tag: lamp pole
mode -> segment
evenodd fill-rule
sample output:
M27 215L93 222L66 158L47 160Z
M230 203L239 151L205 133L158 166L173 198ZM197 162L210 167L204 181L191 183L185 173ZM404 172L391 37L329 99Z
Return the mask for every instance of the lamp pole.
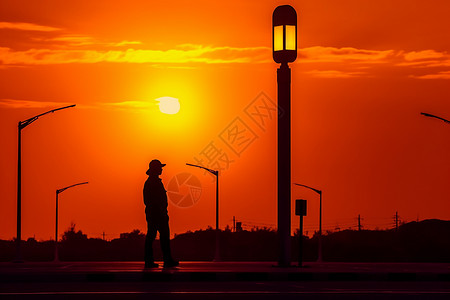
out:
M288 65L289 62L294 62L297 56L297 15L295 9L288 5L277 6L273 13L273 58L276 63L281 63L281 67L277 70L278 102L278 107L284 110L284 115L278 114L278 192L278 210L277 214L279 249L279 256L278 265L281 267L288 267L291 263L291 114L291 71Z
M450 121L444 118L428 113L422 112L421 111L421 115L428 117L437 119L442 121L448 124L450 124Z
M58 247L58 203L59 197L58 199L59 194L68 189L79 185L87 184L89 182L83 182L75 184L65 187L66 188L57 189L56 192L56 216L55 235L55 251L54 262L59 262Z
M186 165L195 167L203 169L216 176L216 239L215 252L214 261L221 261L220 252L219 231L219 170L215 170L211 169L201 166L188 163L186 163Z
M49 113L53 113L56 111L76 106L75 104L51 110L41 114L35 116L24 121L19 121L18 124L18 170L17 175L18 173L17 188L17 225L16 248L16 255L15 262L21 262L23 261L21 249L21 132L25 127L29 125L35 121L40 117Z
M318 257L317 262L321 262L323 261L322 250L322 197L323 191L302 184L294 183L294 185L301 186L309 189L319 194L320 198L319 209L319 230L318 249Z

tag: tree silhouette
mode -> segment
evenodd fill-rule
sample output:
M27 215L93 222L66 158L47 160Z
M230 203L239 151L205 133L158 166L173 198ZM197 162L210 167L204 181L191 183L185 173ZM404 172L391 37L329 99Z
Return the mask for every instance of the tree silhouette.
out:
M64 232L62 239L62 242L74 242L83 241L88 239L86 234L83 234L81 230L77 231L75 230L76 224L72 222L68 230Z

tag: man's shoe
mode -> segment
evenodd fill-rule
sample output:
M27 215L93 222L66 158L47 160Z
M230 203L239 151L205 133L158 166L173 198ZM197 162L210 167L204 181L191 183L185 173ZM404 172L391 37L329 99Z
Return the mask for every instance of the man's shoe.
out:
M165 262L163 267L166 268L174 267L179 266L179 262L174 260L167 262Z
M145 268L158 268L159 266L159 265L153 262L154 263L145 263Z

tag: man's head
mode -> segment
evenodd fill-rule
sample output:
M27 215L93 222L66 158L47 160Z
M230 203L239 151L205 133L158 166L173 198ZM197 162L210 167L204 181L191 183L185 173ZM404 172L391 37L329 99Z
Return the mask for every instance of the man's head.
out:
M162 171L162 167L163 167L167 164L162 164L159 160L155 159L149 163L149 168L146 173L148 175L161 175Z

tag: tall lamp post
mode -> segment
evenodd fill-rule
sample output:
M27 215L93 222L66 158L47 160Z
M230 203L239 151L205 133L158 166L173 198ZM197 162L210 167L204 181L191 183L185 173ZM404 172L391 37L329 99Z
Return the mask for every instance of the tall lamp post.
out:
M450 121L446 119L432 114L421 112L421 115L432 118L435 118L440 120L448 124L450 124Z
M318 257L317 262L321 262L323 261L322 256L322 190L319 190L302 184L294 183L294 185L301 186L309 189L319 194L320 198L319 211L319 230L318 249Z
M49 113L53 113L56 111L61 110L72 107L77 106L75 104L51 110L41 114L35 116L24 121L19 121L18 124L18 166L17 197L17 225L16 248L16 257L15 262L23 262L22 256L21 247L21 131L26 127L35 121L40 117Z
M75 184L59 189L56 190L56 216L55 235L55 251L54 262L59 262L58 247L58 210L59 194L68 189L79 185L87 184L89 182L83 182Z
M297 15L295 9L288 5L277 6L273 13L273 58L276 63L282 64L277 71L278 98L278 107L284 110L284 115L278 114L278 213L277 217L278 221L279 257L278 265L281 267L286 267L290 266L291 260L291 243L290 239L291 233L291 115L291 106L290 102L291 94L290 90L291 78L291 71L287 63L296 61L297 54Z
M219 230L219 170L214 170L201 166L188 163L186 163L186 165L195 167L203 169L216 176L216 239L215 252L214 261L221 261L220 254Z

